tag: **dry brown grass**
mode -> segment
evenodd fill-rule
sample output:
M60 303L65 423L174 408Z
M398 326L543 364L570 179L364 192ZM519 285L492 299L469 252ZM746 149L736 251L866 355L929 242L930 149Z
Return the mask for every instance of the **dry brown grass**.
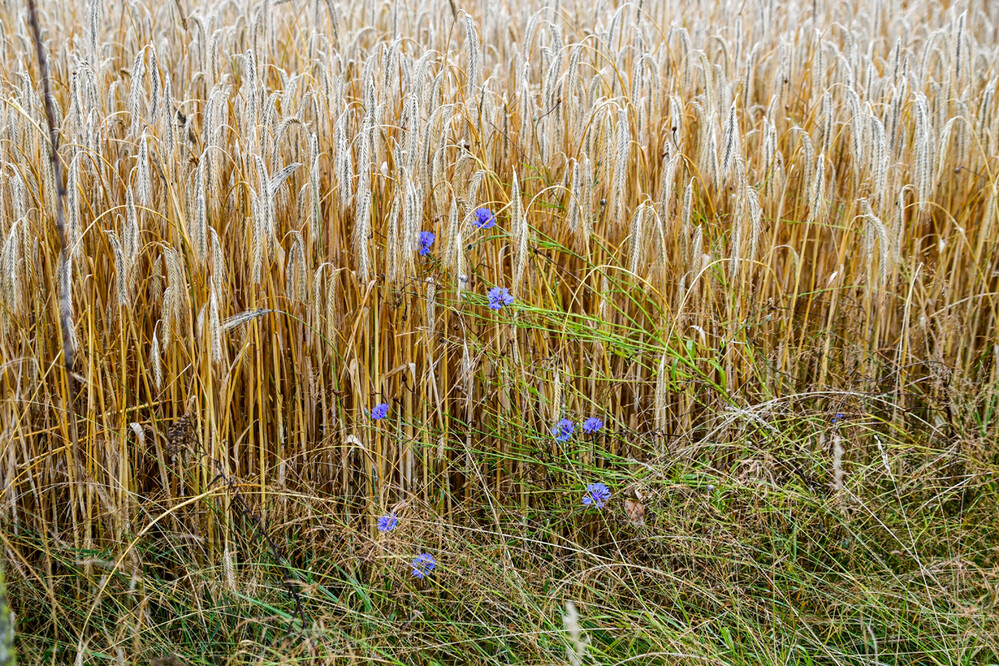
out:
M48 2L41 12L60 131L70 269L60 280L56 175L48 163L46 121L25 15L19 4L3 5L0 71L0 511L9 585L38 590L20 609L52 607L32 628L64 626L77 645L27 648L34 654L97 654L92 627L116 627L103 599L121 589L111 570L134 576L156 558L142 544L187 554L164 569L221 567L230 593L267 578L250 564L245 535L263 527L259 555L309 568L277 542L320 545L318 519L342 523L351 558L371 547L376 518L400 505L421 525L446 524L440 545L469 537L477 550L507 561L503 595L545 586L540 554L524 554L523 572L458 527L482 522L509 536L509 516L548 511L594 476L658 487L664 526L680 469L742 484L799 482L852 531L865 507L895 507L884 539L912 533L909 519L978 487L979 515L993 515L996 459L999 155L999 14L988 3L886 2L350 2ZM736 528L717 576L764 586L738 573L760 561L736 535L769 528L790 492ZM571 449L552 443L549 428L565 416L602 416L608 434ZM59 301L61 284L70 292L75 373L64 373ZM990 578L987 542L964 554L947 531L948 557L980 562L969 591ZM566 529L579 547L601 527L565 520L537 539L552 546ZM509 287L517 302L496 313L485 306L491 286ZM704 587L683 598L709 615L719 591ZM856 428L829 438L829 420L840 411ZM191 598L224 594L204 581L189 580ZM638 546L650 581L659 546ZM496 212L496 228L476 228L477 207ZM417 253L423 229L437 234L429 257ZM379 401L392 407L384 422L368 418ZM114 630L143 626L141 609ZM615 572L629 595L644 584ZM923 577L928 599L947 586ZM537 636L524 650L551 654Z

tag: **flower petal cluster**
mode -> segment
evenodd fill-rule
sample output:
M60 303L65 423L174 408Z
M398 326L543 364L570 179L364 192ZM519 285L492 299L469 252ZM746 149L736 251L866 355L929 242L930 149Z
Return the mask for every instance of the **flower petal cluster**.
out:
M420 246L419 253L420 256L425 256L430 253L430 249L436 238L434 233L429 231L420 231L419 242Z
M585 506L593 506L599 509L605 506L610 497L610 492L607 486L602 483L595 483L586 485L586 492L583 497L582 501Z
M434 557L427 553L422 553L412 560L412 575L419 579L425 578L428 574L436 568L436 561Z
M573 422L567 418L563 418L552 428L551 433L555 440L559 442L565 442L572 438L575 430L575 426Z
M476 226L480 229L488 229L494 227L496 223L494 214L487 207L478 207L474 213Z
M398 524L398 518L394 512L383 516L378 519L377 525L379 532L388 532L394 530Z
M488 291L488 304L491 309L496 310L501 310L504 306L512 304L514 301L514 297L509 292L507 288L494 287Z

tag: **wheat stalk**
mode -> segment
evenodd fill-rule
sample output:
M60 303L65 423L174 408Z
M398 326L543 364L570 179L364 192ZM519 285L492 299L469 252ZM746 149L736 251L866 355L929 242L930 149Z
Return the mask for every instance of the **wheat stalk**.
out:
M514 241L516 245L515 264L513 282L514 292L519 291L524 272L527 265L527 259L529 244L529 231L525 215L522 210L521 194L516 172L512 176L510 214L511 223L514 231Z
M56 227L59 240L59 274L62 278L59 285L59 317L62 340L65 381L68 388L67 413L69 419L73 457L76 461L78 446L75 413L76 387L73 375L75 368L75 336L73 330L73 313L71 288L72 276L63 207L66 194L62 176L62 166L58 157L59 135L56 126L56 112L50 92L47 57L42 41L35 0L28 0L28 18L33 38L40 75L43 101L48 130L48 154L56 187ZM91 23L96 26L96 18Z

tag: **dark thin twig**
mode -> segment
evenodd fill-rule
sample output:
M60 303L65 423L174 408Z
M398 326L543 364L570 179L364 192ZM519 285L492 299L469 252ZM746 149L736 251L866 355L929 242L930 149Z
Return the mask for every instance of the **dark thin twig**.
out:
M63 181L61 163L58 156L59 140L59 133L55 125L55 118L49 82L47 58L43 47L35 0L27 0L29 23L33 34L39 67L43 102L49 134L49 157L57 189L56 206L56 224L60 246L58 270L58 279L60 292L59 301L59 316L62 335L64 366L69 394L68 415L74 461L80 463L77 457L78 447L75 405L77 392L74 379L75 355L72 339L72 323L70 282L68 274L68 253L65 228L64 201L67 192Z
M166 436L168 449L174 454L185 449L196 455L199 463L207 460L215 474L206 486L206 490L221 482L230 493L231 506L240 516L252 523L255 533L264 543L277 565L284 570L285 575L282 580L282 585L294 602L294 615L301 623L300 639L308 640L307 632L310 622L303 605L301 597L294 584L301 581L288 561L283 548L274 540L263 521L249 505L241 492L237 480L225 472L221 461L213 457L208 453L198 437L193 434L189 416L185 414L168 429ZM237 529L235 534L245 536Z
M287 575L282 579L282 585L291 597L295 607L294 614L301 622L300 638L306 638L305 632L309 626L309 619L306 613L299 594L293 583L299 581L298 577L294 575L294 571L288 562L283 549L271 536L262 519L251 509L240 491L239 486L234 478L226 474L222 467L221 462L210 456L198 442L198 448L201 456L211 462L217 474L208 485L208 489L220 481L228 488L233 505L242 516L251 522L256 533L266 545L277 565L284 569Z

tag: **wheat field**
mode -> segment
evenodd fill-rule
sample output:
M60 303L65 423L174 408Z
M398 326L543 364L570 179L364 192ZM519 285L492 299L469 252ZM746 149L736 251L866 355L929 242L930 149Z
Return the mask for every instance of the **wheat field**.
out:
M11 664L9 632L20 664L647 664L944 665L999 664L999 172L999 6L986 0L590 0L45 0L3 0L0 18L0 570L11 610L0 612L0 664Z

